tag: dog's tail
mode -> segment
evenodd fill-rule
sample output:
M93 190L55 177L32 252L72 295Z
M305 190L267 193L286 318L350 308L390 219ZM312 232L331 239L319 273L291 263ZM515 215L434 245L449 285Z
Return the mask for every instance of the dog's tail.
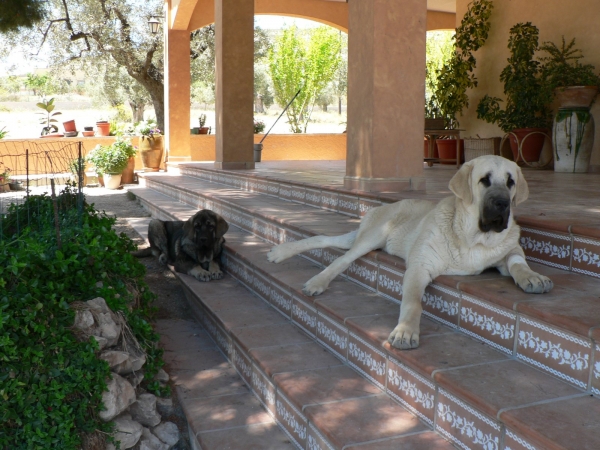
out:
M135 251L132 252L132 255L139 258L148 257L153 256L152 248L151 247L148 247Z

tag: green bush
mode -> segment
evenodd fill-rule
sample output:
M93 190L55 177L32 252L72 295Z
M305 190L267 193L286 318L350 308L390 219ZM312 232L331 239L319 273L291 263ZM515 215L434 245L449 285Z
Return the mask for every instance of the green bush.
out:
M6 218L0 221L0 375L0 449L80 449L83 433L110 432L111 424L102 423L97 414L101 407L101 397L110 373L107 363L97 358L98 347L94 339L79 343L72 331L75 312L69 305L74 301L85 301L99 296L104 298L110 308L123 313L136 337L148 355L143 386L159 395L170 394L152 379L162 365L161 352L156 345L158 338L148 321L152 311L150 304L154 297L144 282L145 267L130 254L136 245L123 234L117 235L112 228L115 220L87 205L77 208L76 196L67 188L59 198L58 218L60 226L62 247L58 246L54 227L52 200L47 196L32 196L22 205L12 205ZM29 223L23 230L23 221L29 214Z

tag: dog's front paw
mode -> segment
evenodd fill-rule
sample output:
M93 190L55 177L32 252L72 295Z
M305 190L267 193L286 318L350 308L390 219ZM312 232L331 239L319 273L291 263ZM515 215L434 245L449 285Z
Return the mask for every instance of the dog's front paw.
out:
M281 244L272 248L267 255L267 261L274 263L279 263L289 258L289 256L285 250L285 244Z
M321 294L328 287L328 283L324 280L320 279L320 275L316 275L305 283L302 290L303 293L308 296L315 296Z
M519 271L515 279L516 284L524 291L528 293L534 293L538 294L548 292L553 288L553 282L547 277L537 273L527 268L526 268Z
M191 269L188 273L188 275L192 276L195 278L200 281L206 282L211 280L211 275L209 272L198 266Z
M218 270L210 273L211 279L214 280L219 280L223 278L224 277L224 273L220 270Z
M419 345L419 327L415 327L408 323L399 323L394 329L388 337L388 341L393 347L404 350L417 348Z

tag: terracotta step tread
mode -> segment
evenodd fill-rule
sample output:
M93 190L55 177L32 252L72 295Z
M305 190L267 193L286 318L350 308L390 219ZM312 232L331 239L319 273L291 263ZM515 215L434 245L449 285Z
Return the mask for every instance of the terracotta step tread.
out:
M256 442L255 449L271 448L276 450L294 447L272 417L265 411L260 403L250 392L235 370L218 349L206 331L195 321L175 319L162 319L155 322L155 329L160 335L159 345L165 350L164 357L166 368L176 388L178 399L186 416L193 448L197 448L200 444L204 450L213 450L222 449L224 443L231 448L252 448L251 446L239 447L239 442ZM260 436L260 442L255 440Z

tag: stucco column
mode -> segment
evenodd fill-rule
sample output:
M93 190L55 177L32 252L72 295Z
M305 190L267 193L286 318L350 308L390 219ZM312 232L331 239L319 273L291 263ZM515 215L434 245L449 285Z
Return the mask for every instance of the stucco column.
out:
M390 191L424 189L423 168L423 149L425 78L425 51L427 8L426 0L406 0L402 1L376 0L366 1L357 0L348 2L349 12L348 120L347 125L348 142L345 184L346 188L370 191Z
M216 102L216 156L215 167L226 169L253 169L255 165L253 155L253 114L254 38L254 0L215 0L216 62Z
M170 162L191 160L190 122L190 33L186 30L168 30L165 41L165 66L164 70L165 78L164 82L165 88L165 143L166 157Z

